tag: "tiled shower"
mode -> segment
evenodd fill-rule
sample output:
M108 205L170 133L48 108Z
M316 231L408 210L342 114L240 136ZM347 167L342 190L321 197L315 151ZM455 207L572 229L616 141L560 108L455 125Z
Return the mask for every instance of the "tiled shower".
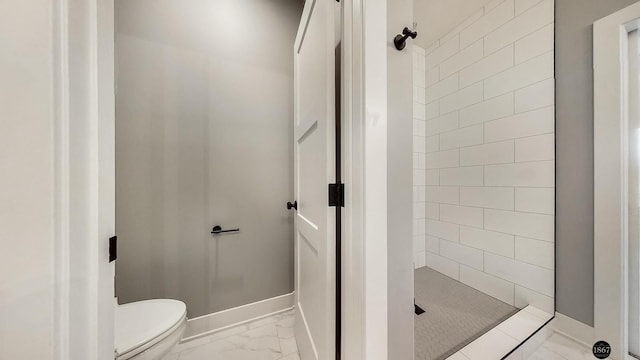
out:
M426 266L511 305L521 308L532 305L549 313L554 312L554 120L554 0L497 0L488 4L428 48L413 46L414 89L414 263L416 268Z

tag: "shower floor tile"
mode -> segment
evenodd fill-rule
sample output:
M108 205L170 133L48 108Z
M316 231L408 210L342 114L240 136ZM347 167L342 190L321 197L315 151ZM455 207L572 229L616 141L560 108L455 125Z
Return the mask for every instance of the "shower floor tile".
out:
M415 315L415 360L435 360L446 359L518 311L518 309L455 280L427 267L423 267L415 270L415 294L416 304L426 311L423 315Z
M253 322L240 325L214 334L177 345L163 360L209 360L214 359L237 360L299 360L298 350L293 330L294 320L294 314L293 310Z

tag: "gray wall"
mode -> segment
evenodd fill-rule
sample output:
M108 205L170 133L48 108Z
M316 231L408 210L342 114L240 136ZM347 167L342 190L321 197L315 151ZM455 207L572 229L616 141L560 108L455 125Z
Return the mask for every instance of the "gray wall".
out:
M575 319L592 326L593 322L593 139L593 87L592 64L592 25L594 21L637 1L638 0L556 0L556 158L556 242L556 310Z
M387 230L388 254L388 358L402 360L413 359L414 353L413 340L414 336L413 279L413 142L413 72L411 46L412 40L408 41L407 46L403 52L396 51L392 39L406 26L411 27L413 16L413 0L397 0L388 2L387 11L387 38L388 42L387 53L388 108L387 163L388 226Z
M117 33L117 110L116 147L117 227L120 249L116 272L117 294L121 303L152 298L175 298L187 302L188 316L193 317L293 292L293 218L284 206L293 196L292 128L293 124L293 44L303 4L297 0L224 0L117 0L116 5ZM225 228L241 228L238 234L210 236L210 229L217 224Z

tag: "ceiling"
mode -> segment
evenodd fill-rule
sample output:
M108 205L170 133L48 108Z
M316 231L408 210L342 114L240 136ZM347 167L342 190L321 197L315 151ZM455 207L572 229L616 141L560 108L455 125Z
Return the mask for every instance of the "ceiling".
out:
M461 23L485 5L495 0L414 0L414 21L418 23L417 29L418 33L417 44L423 47L428 47L441 37L446 34L456 26Z

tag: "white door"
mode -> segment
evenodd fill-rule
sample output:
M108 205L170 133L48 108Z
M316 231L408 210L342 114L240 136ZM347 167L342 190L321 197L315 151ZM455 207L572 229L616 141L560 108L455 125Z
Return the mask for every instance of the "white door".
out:
M335 344L335 209L328 206L328 184L335 181L335 149L334 108L335 104L334 23L334 0L306 0L294 48L294 94L295 98L294 117L294 132L295 194L298 205L295 221L295 272L296 316L295 333L302 360L326 360L334 358Z

